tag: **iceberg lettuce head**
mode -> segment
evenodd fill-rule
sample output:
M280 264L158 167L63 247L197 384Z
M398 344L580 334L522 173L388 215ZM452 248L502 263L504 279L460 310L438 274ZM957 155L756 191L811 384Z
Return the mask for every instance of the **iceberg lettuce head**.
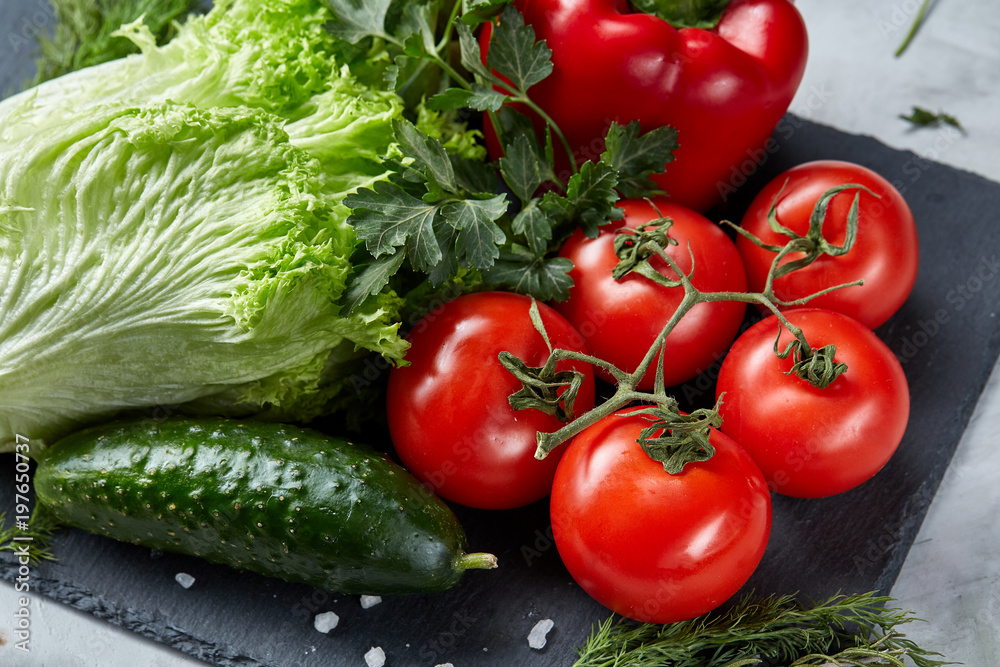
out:
M238 0L219 4L207 15L190 19L171 43L157 48L138 23L122 30L142 47L142 53L61 77L0 102L0 445L10 445L17 436L46 442L77 426L133 407L178 406L235 414L267 414L304 421L324 413L350 388L349 368L364 354L376 353L396 363L407 347L398 334L397 299L387 292L347 315L338 303L353 269L349 261L357 242L342 201L348 193L383 176L382 159L394 151L392 125L402 108L393 94L365 87L337 64L323 5L306 0Z

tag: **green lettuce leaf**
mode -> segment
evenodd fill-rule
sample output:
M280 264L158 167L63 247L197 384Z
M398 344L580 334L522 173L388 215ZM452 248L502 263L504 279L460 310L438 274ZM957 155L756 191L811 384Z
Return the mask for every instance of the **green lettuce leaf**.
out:
M331 355L369 348L397 361L405 351L390 309L374 304L368 311L344 318L337 303L352 269L347 260L356 242L343 210L326 194L317 161L291 144L279 121L265 112L243 108L205 110L169 103L153 107L101 109L73 123L47 129L28 144L0 145L0 292L0 442L20 435L42 440L94 417L131 407L180 404L226 393L237 411L278 407L303 419L314 416L337 387L323 386Z
M343 201L348 194L385 178L385 157L397 154L391 121L402 117L402 104L393 93L364 86L337 62L338 42L325 28L331 16L320 2L307 0L235 0L219 3L206 15L188 20L169 44L159 46L140 22L121 31L141 48L141 53L62 76L0 102L0 450L18 435L42 441L122 410L155 406L306 421L349 401L358 361L373 353L399 364L407 346L398 334L400 301L387 289L347 315L342 303L358 242Z

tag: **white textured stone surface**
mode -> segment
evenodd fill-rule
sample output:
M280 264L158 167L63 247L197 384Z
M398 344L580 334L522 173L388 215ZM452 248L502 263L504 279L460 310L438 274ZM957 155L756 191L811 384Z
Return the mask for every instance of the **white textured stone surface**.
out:
M11 610L16 609L18 595L7 582L0 582L0 629L5 645L0 647L0 664L4 667L149 667L199 667L205 664L169 647L162 645L34 593L30 595L30 652L25 653L14 648Z
M993 0L935 1L918 34L901 58L894 55L919 7L920 0L837 0L800 0L796 3L807 22L810 36L810 55L804 79L790 110L798 115L847 132L873 136L895 148L911 150L925 158L974 172L1000 182L1000 91L1000 6ZM909 112L914 105L956 116L967 132L963 134L950 128L915 129L897 115Z
M996 471L1000 470L1000 450L996 433L1000 427L1000 369L995 369L907 558L892 593L901 608L911 610L926 623L913 623L906 627L906 634L924 647L944 654L948 660L970 666L1000 664L1000 526L1000 494L997 489Z

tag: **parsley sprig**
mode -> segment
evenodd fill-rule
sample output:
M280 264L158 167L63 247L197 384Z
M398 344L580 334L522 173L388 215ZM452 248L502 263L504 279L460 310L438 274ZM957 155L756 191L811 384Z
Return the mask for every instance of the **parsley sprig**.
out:
M899 117L903 120L910 122L914 127L932 127L946 125L953 127L959 130L963 130L963 127L956 117L944 112L935 112L919 106L913 106L912 111L908 114L900 114Z
M650 176L663 171L677 147L676 130L664 126L642 134L639 123L610 124L603 153L580 164L563 132L531 98L531 89L552 73L551 52L516 9L504 1L456 2L445 8L436 2L398 4L388 0L355 5L354 0L327 0L336 17L332 33L369 51L377 44L389 47L384 80L403 96L413 96L415 81L420 81L421 104L439 113L478 112L487 116L504 154L495 161L473 159L450 152L440 139L426 135L408 120L397 121L393 127L401 156L388 162L389 178L349 195L344 202L353 211L350 219L366 254L356 261L360 268L347 292L347 307L353 309L402 273L421 275L435 285L462 273L476 272L487 287L529 294L541 300L565 300L572 285L570 261L557 257L558 247L577 226L593 238L601 226L623 217L616 204L620 197L641 197L659 193ZM485 59L473 31L486 20L493 21ZM566 152L569 172L565 178L556 173L556 150Z

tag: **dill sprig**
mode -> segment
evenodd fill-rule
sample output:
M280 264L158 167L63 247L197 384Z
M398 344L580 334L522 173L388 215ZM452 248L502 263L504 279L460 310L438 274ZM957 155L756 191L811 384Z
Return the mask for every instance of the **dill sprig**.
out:
M792 595L774 596L760 600L745 598L726 611L716 611L692 620L663 625L636 623L613 616L595 627L584 646L578 649L579 658L573 667L727 667L772 666L805 667L809 666L844 667L859 665L889 665L904 667L904 655L918 667L932 667L949 664L935 659L939 654L922 649L896 629L916 619L909 612L887 607L892 598L867 594L833 596L824 602L809 606Z
M27 547L26 551L30 563L34 565L44 560L53 561L58 560L51 550L50 541L53 533L62 527L48 510L40 504L36 504L26 526L19 526L17 522L5 527L6 514L0 514L0 551L8 551L18 554L23 553L23 549ZM24 542L14 538L31 538Z

